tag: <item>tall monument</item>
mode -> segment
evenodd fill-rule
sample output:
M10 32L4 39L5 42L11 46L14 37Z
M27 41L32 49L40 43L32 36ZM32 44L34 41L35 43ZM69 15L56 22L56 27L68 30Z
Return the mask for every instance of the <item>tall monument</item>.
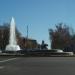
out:
M10 24L10 30L9 39L9 43L6 47L6 51L16 51L20 50L19 44L18 46L17 44L15 31L15 21L13 17L12 18Z

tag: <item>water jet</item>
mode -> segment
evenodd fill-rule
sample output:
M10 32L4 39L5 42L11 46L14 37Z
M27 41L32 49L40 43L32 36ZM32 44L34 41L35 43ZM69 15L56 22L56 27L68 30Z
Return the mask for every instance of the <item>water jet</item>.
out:
M7 45L5 50L8 51L17 51L21 50L19 45L17 43L15 30L16 29L15 24L16 26L14 18L12 17L10 24L10 29L9 40L9 44Z

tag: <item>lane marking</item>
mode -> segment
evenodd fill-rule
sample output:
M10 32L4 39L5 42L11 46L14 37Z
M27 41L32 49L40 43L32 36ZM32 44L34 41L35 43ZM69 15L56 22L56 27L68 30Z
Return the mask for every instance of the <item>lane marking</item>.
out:
M0 61L1 62L7 62L8 61L18 59L16 58L12 58L8 59Z
M0 69L3 69L4 67L5 66L0 66Z

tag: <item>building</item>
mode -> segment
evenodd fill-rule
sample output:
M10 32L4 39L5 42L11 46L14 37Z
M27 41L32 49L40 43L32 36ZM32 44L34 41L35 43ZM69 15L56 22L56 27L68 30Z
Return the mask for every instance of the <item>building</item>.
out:
M28 38L28 39L24 37L20 37L18 40L18 43L22 49L38 49L39 47L39 45L36 40Z

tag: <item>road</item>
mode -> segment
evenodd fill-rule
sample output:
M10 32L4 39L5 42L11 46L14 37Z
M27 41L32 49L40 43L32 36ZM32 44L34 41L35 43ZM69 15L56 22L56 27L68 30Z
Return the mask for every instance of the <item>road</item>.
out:
M23 57L9 58L3 58L3 60L1 56L0 59L0 75L75 75L75 57Z

